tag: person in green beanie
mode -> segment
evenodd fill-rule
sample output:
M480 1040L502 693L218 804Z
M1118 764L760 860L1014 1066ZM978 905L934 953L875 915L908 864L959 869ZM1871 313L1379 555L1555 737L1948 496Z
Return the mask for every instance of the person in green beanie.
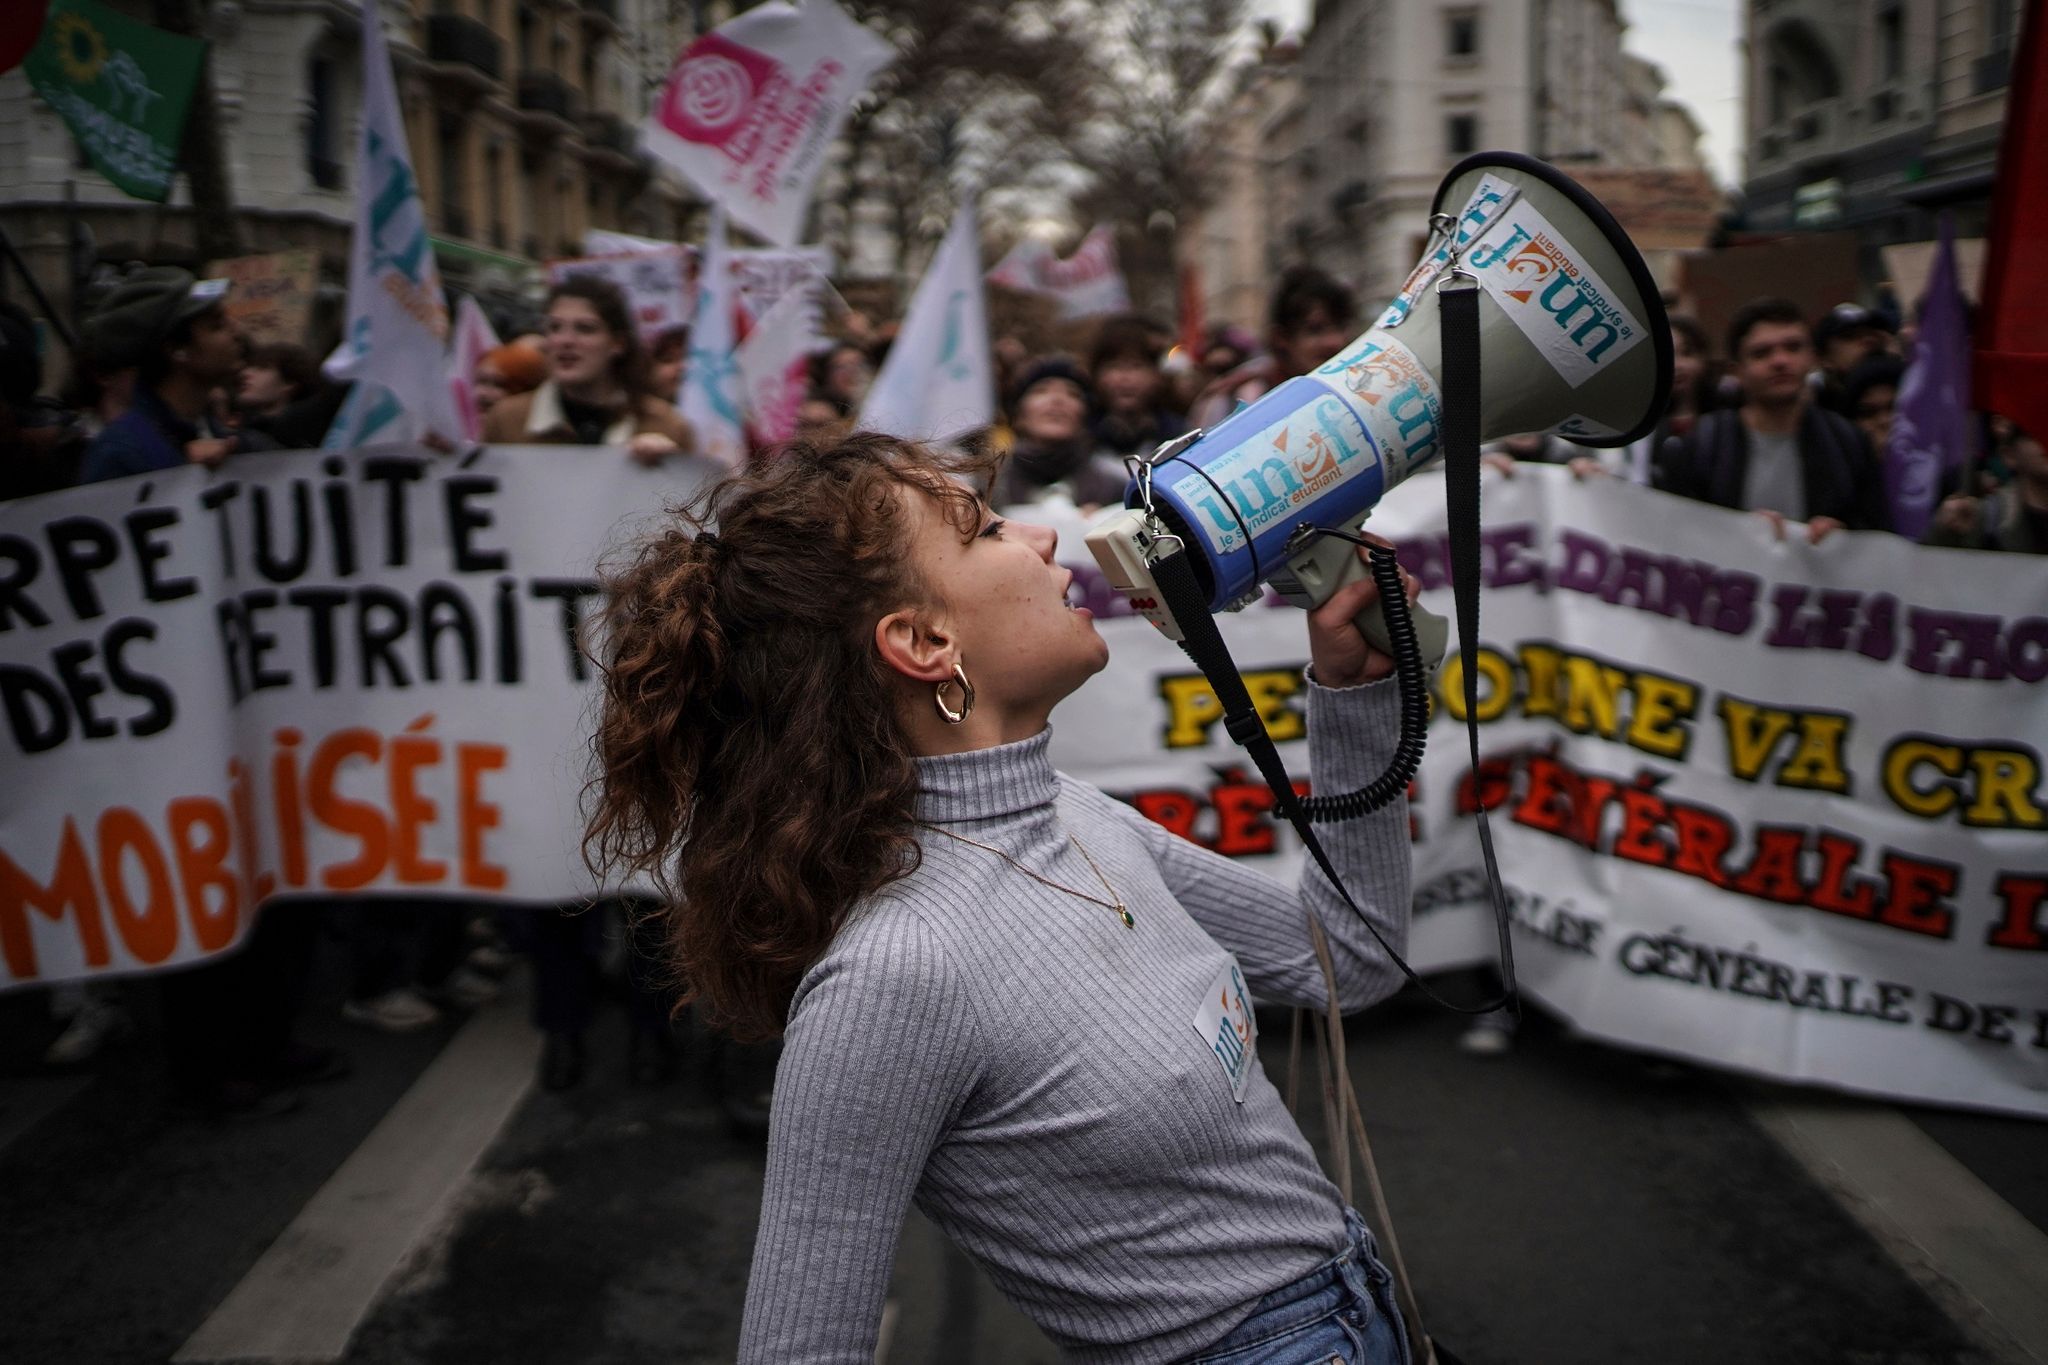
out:
M130 406L96 436L85 452L80 481L93 482L176 467L225 449L207 414L208 396L215 387L233 383L243 360L243 343L223 309L229 282L197 279L189 272L171 267L150 267L135 272L113 289L88 322L87 339L96 352L139 370Z

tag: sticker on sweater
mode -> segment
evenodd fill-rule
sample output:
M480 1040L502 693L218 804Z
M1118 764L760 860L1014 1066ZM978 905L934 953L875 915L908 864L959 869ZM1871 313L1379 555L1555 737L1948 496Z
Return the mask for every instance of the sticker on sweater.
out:
M1256 1028L1243 975L1234 957L1230 958L1209 985L1191 1025L1221 1065L1236 1102L1244 1102L1255 1059Z

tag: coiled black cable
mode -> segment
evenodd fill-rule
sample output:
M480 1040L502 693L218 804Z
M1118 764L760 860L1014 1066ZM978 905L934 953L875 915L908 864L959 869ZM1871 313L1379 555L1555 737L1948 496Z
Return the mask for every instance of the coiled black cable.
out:
M1302 804L1310 820L1321 824L1355 818L1382 808L1407 791L1423 758L1429 714L1429 693L1416 632L1394 549L1338 530L1323 532L1368 547L1370 573L1379 590L1381 606L1394 656L1401 707L1400 737L1388 768L1370 784L1353 792L1306 799Z

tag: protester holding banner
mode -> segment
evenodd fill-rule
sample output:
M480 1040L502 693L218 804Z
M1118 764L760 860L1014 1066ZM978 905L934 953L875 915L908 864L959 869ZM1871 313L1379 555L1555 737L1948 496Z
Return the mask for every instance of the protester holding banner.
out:
M111 359L138 367L137 381L129 407L92 441L86 453L80 479L90 482L179 467L190 460L194 443L224 438L208 418L208 400L213 388L233 382L243 362L242 347L224 312L225 281L195 279L189 272L171 267L151 267L135 272L112 291L89 324L96 349Z
M688 325L669 327L657 335L651 344L648 389L655 396L673 403L679 394L687 360L690 332Z
M1742 390L1742 407L1705 416L1686 437L1667 447L1658 488L1729 508L1757 511L1781 531L1787 522L1806 523L1806 539L1814 544L1839 529L1890 529L1881 469L1860 433L1847 420L1817 404L1808 377L1815 365L1812 332L1797 306L1785 299L1767 298L1750 301L1737 311L1729 327L1728 346Z
M2002 453L2012 472L2012 480L1996 492L1982 498L1960 494L1946 499L1938 509L1933 525L1922 543L1929 544L2048 555L2048 452L2039 438L2015 426L2002 444Z
M1365 1342L1364 1362L1406 1361L1402 1332L1372 1238L1324 1174L1256 1057L1251 1001L1323 1008L1326 992L1307 917L1328 930L1341 1009L1363 1009L1399 984L1386 948L1318 873L1293 889L1201 848L1050 766L1048 713L1109 661L1090 614L1069 606L1051 530L1001 521L949 476L969 471L926 448L862 432L830 445L798 445L715 488L609 578L589 855L609 876L650 877L664 890L675 966L706 1023L742 1036L786 1035L740 1357L745 1362L872 1359L901 1220L913 1197L1062 1348L1108 1357L1171 1361L1298 1327L1302 1361ZM1307 700L1313 781L1347 791L1379 773L1398 728L1394 688L1367 686L1393 669L1350 624L1375 591L1361 582L1310 615ZM1410 891L1406 804L1399 799L1375 814L1328 827L1333 858L1385 944L1405 942Z
M312 351L292 343L269 343L255 348L243 371L237 395L238 425L234 431L232 453L266 449L305 449L318 447L344 399L344 390L326 380Z
M671 403L648 392L648 361L623 294L611 283L588 275L571 275L554 285L547 296L545 331L550 377L531 393L506 396L487 414L484 439L493 443L624 445L636 459L651 462L694 445L693 433Z
M547 358L539 348L523 340L516 340L496 347L485 354L479 363L473 376L474 399L479 413L486 416L507 396L530 393L546 380L548 371Z

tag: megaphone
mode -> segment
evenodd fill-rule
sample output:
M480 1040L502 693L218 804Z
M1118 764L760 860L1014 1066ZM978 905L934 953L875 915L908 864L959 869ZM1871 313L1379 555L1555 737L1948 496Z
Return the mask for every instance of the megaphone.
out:
M1127 508L1097 524L1086 540L1107 577L1153 624L1177 641L1182 634L1147 568L1164 550L1185 548L1211 612L1245 605L1269 582L1288 600L1314 607L1363 570L1351 543L1327 532L1354 530L1389 490L1442 454L1446 402L1479 404L1479 440L1549 430L1589 446L1622 446L1651 432L1667 406L1673 358L1668 321L1651 274L1627 236L1592 194L1549 164L1507 151L1468 156L1448 173L1435 193L1426 252L1372 327L1308 375L1289 379L1212 428L1167 444L1139 467L1126 495ZM1477 288L1481 384L1477 394L1445 393L1444 335L1434 294L1445 286ZM1441 657L1444 626L1432 619L1435 654ZM1384 626L1360 623L1384 650Z

